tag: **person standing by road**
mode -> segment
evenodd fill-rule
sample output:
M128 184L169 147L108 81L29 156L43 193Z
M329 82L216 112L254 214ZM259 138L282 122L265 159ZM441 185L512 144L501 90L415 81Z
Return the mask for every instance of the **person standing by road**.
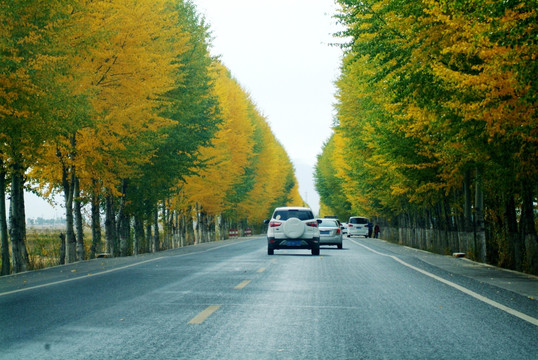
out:
M368 227L368 238L371 238L372 237L373 229L373 223L369 221L367 225Z
M376 224L374 228L374 237L377 238L378 238L380 232L380 228L378 224Z

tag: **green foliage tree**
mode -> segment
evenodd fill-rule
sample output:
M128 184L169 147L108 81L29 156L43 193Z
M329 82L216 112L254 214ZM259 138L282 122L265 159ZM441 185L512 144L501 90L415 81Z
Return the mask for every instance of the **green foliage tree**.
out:
M11 181L10 230L14 271L19 272L28 269L28 256L25 243L26 232L25 227L24 190L27 179L26 171L37 163L43 144L57 137L65 125L63 119L75 108L68 105L79 101L70 94L71 87L65 85L61 79L65 78L69 66L65 60L73 52L68 46L58 41L58 37L70 14L71 6L74 2L66 1L53 1L46 4L40 1L1 1L0 6L0 122L0 152L3 156Z
M231 222L260 221L275 201L300 201L291 162L249 97L226 68L209 55L210 37L209 28L191 1L145 0L136 2L95 0L29 1L0 1L0 185L3 205L7 189L11 195L10 225L14 272L28 269L28 257L25 245L24 189L29 184L44 197L60 192L64 194L67 220L65 241L67 262L84 259L86 255L82 227L82 206L89 201L92 208L92 242L90 258L100 249L100 208L104 210L107 251L114 255L135 253L160 249L158 215L160 211L165 230L181 212L184 222L194 208L206 218L227 212ZM1 207L3 275L9 270L7 226L5 208ZM131 219L135 218L135 242L131 236ZM268 171L267 164L278 171Z
M170 124L159 131L159 137L154 143L154 153L150 161L142 167L142 176L133 179L128 199L133 216L142 217L147 221L151 219L158 208L158 203L174 195L181 188L177 185L184 181L186 177L197 173L199 167L203 166L199 157L199 148L208 145L215 133L219 122L218 103L212 91L213 81L210 72L212 61L209 51L209 28L196 12L194 5L189 2L178 2L170 9L178 14L176 25L188 33L187 50L176 56L174 62L180 65L176 70L174 87L160 97L166 101L160 108L160 115L170 120Z
M348 219L351 215L351 206L346 197L342 179L337 176L337 166L334 160L335 143L333 135L325 144L322 152L318 157L315 169L314 177L316 190L320 196L320 200L328 209L330 213L322 215L331 215L336 216L340 219Z
M479 227L485 214L515 214L514 207L519 202L524 209L532 209L532 201L536 196L536 84L530 72L536 70L536 45L531 39L536 32L536 6L526 2L467 1L463 3L431 0L419 2L370 1L340 0L341 11L337 16L346 29L340 34L350 40L344 47L347 51L338 85L338 123L335 129L335 141L344 147L336 150L336 160L339 165L338 177L344 181L345 192L354 211L365 211L389 218L412 218L426 226L441 226L447 230L467 228L473 220ZM517 268L537 272L536 233L534 218L530 210L520 220L519 239L524 239L525 244L518 244L518 236L509 237L510 248L526 248L525 260L515 253L508 257L520 258ZM471 186L477 194L475 203L471 205ZM507 200L499 209L497 200L500 196ZM511 223L507 228L516 230L517 224ZM485 206L480 200L484 191ZM509 216L510 221L516 221L516 216ZM496 256L489 253L490 262Z

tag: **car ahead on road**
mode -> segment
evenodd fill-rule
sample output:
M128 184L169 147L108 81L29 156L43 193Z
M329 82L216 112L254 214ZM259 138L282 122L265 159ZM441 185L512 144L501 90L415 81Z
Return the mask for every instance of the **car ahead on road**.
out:
M319 255L320 251L319 248L320 234L318 226L318 220L314 218L312 210L304 207L280 207L275 209L270 220L263 221L268 225L267 235L268 247L268 255L274 255L274 250L281 249L310 249L313 255Z
M332 219L336 220L339 224L341 224L339 219L337 218L339 217L333 216L324 216L324 219Z
M340 226L340 222L336 219L323 218L319 224L320 240L320 245L337 245L338 249L342 249L343 240L342 239L342 232Z
M369 223L369 219L365 217L355 216L353 216L349 218L348 225L348 232L347 237L356 236L361 236L368 237L369 231L368 225Z
M348 231L348 224L346 223L341 223L341 227L342 235L347 235Z

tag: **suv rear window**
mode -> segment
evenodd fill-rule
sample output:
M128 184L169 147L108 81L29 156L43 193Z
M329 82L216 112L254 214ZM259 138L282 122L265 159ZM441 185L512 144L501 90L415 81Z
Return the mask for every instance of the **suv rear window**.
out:
M330 219L322 219L322 222L318 225L321 227L339 227L339 225L336 220Z
M305 220L314 219L314 215L313 215L312 211L306 210L297 210L289 209L287 210L278 210L273 214L273 218L277 220L282 220L284 221L294 217L299 219L301 220Z
M368 219L367 218L359 217L353 217L355 218L350 218L349 223L356 224L366 224L368 223Z

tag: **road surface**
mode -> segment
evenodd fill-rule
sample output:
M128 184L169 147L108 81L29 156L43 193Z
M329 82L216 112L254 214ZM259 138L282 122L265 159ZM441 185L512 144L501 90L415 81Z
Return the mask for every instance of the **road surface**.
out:
M199 245L136 257L95 260L0 278L0 359L370 359L538 359L538 278L482 265L466 260L431 254L372 239L345 239L342 251L332 247L322 247L320 256L311 256L308 250L276 250L274 256L267 256L265 237L252 237Z

